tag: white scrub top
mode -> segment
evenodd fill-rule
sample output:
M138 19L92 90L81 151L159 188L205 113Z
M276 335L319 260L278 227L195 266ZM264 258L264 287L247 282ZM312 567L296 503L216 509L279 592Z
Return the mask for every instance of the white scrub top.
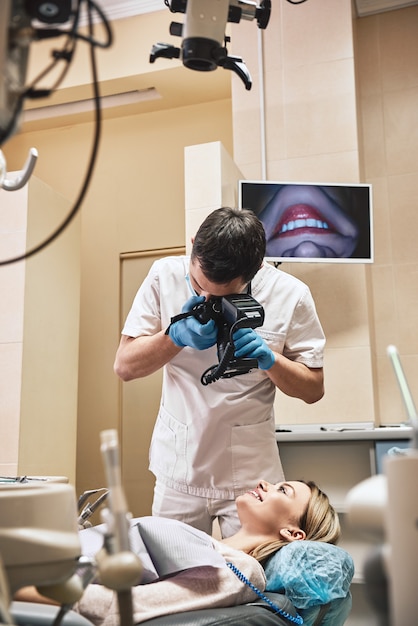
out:
M221 379L205 386L199 380L206 369L218 363L217 345L202 351L186 347L164 367L161 403L154 430L150 450L150 470L166 485L180 491L209 498L232 499L254 487L254 480L261 478L273 483L283 480L283 472L276 443L273 405L276 389L266 373L259 369L231 378ZM312 368L322 368L325 339L309 288L294 277L265 263L251 282L251 295L264 307L265 315L264 325L256 330L273 350ZM155 262L137 293L121 334L132 337L151 335L169 326L171 318L181 312L182 306L194 293L188 280L190 257L165 257Z

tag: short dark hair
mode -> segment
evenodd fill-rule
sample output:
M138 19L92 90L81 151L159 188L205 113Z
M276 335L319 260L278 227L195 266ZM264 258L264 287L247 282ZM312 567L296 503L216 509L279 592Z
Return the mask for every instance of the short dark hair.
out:
M265 255L266 245L265 231L261 222L251 210L223 207L214 211L206 218L197 231L192 248L191 258L198 261L203 272L207 279L215 283L224 284L238 278L242 278L245 283L249 283L260 268Z

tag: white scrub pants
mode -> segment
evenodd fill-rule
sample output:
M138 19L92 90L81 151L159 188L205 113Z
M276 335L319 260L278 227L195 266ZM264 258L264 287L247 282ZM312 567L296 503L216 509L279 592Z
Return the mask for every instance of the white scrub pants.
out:
M155 484L154 493L154 498L152 508L152 515L180 520L212 536L214 519L217 519L222 537L225 538L234 534L240 529L240 524L234 500L220 500L196 496L184 493L173 489L165 485L157 479Z

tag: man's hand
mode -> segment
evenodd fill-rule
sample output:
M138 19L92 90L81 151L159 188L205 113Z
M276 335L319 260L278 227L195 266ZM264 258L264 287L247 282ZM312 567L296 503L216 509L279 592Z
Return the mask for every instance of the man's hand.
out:
M233 333L233 339L235 346L235 357L239 358L242 357L255 358L258 362L259 368L263 370L267 370L271 368L275 362L275 358L273 353L262 338L252 328L241 328Z
M169 335L171 339L177 346L182 347L188 346L198 350L204 350L212 346L216 343L218 334L217 327L213 319L210 319L207 323L202 324L192 315L172 324L169 328ZM205 300L204 296L192 296L184 305L182 309L182 313L191 311L194 306L201 303Z

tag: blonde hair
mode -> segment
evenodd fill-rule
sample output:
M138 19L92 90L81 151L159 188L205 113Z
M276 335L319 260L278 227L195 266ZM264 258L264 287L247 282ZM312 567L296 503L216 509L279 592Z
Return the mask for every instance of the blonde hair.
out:
M333 544L337 543L341 534L341 527L337 512L330 503L327 495L312 481L300 481L307 485L311 491L311 496L306 509L302 516L297 522L299 526L306 534L305 540L316 541L320 541ZM278 540L262 544L249 553L260 562L264 561L273 553L291 542L278 537Z

